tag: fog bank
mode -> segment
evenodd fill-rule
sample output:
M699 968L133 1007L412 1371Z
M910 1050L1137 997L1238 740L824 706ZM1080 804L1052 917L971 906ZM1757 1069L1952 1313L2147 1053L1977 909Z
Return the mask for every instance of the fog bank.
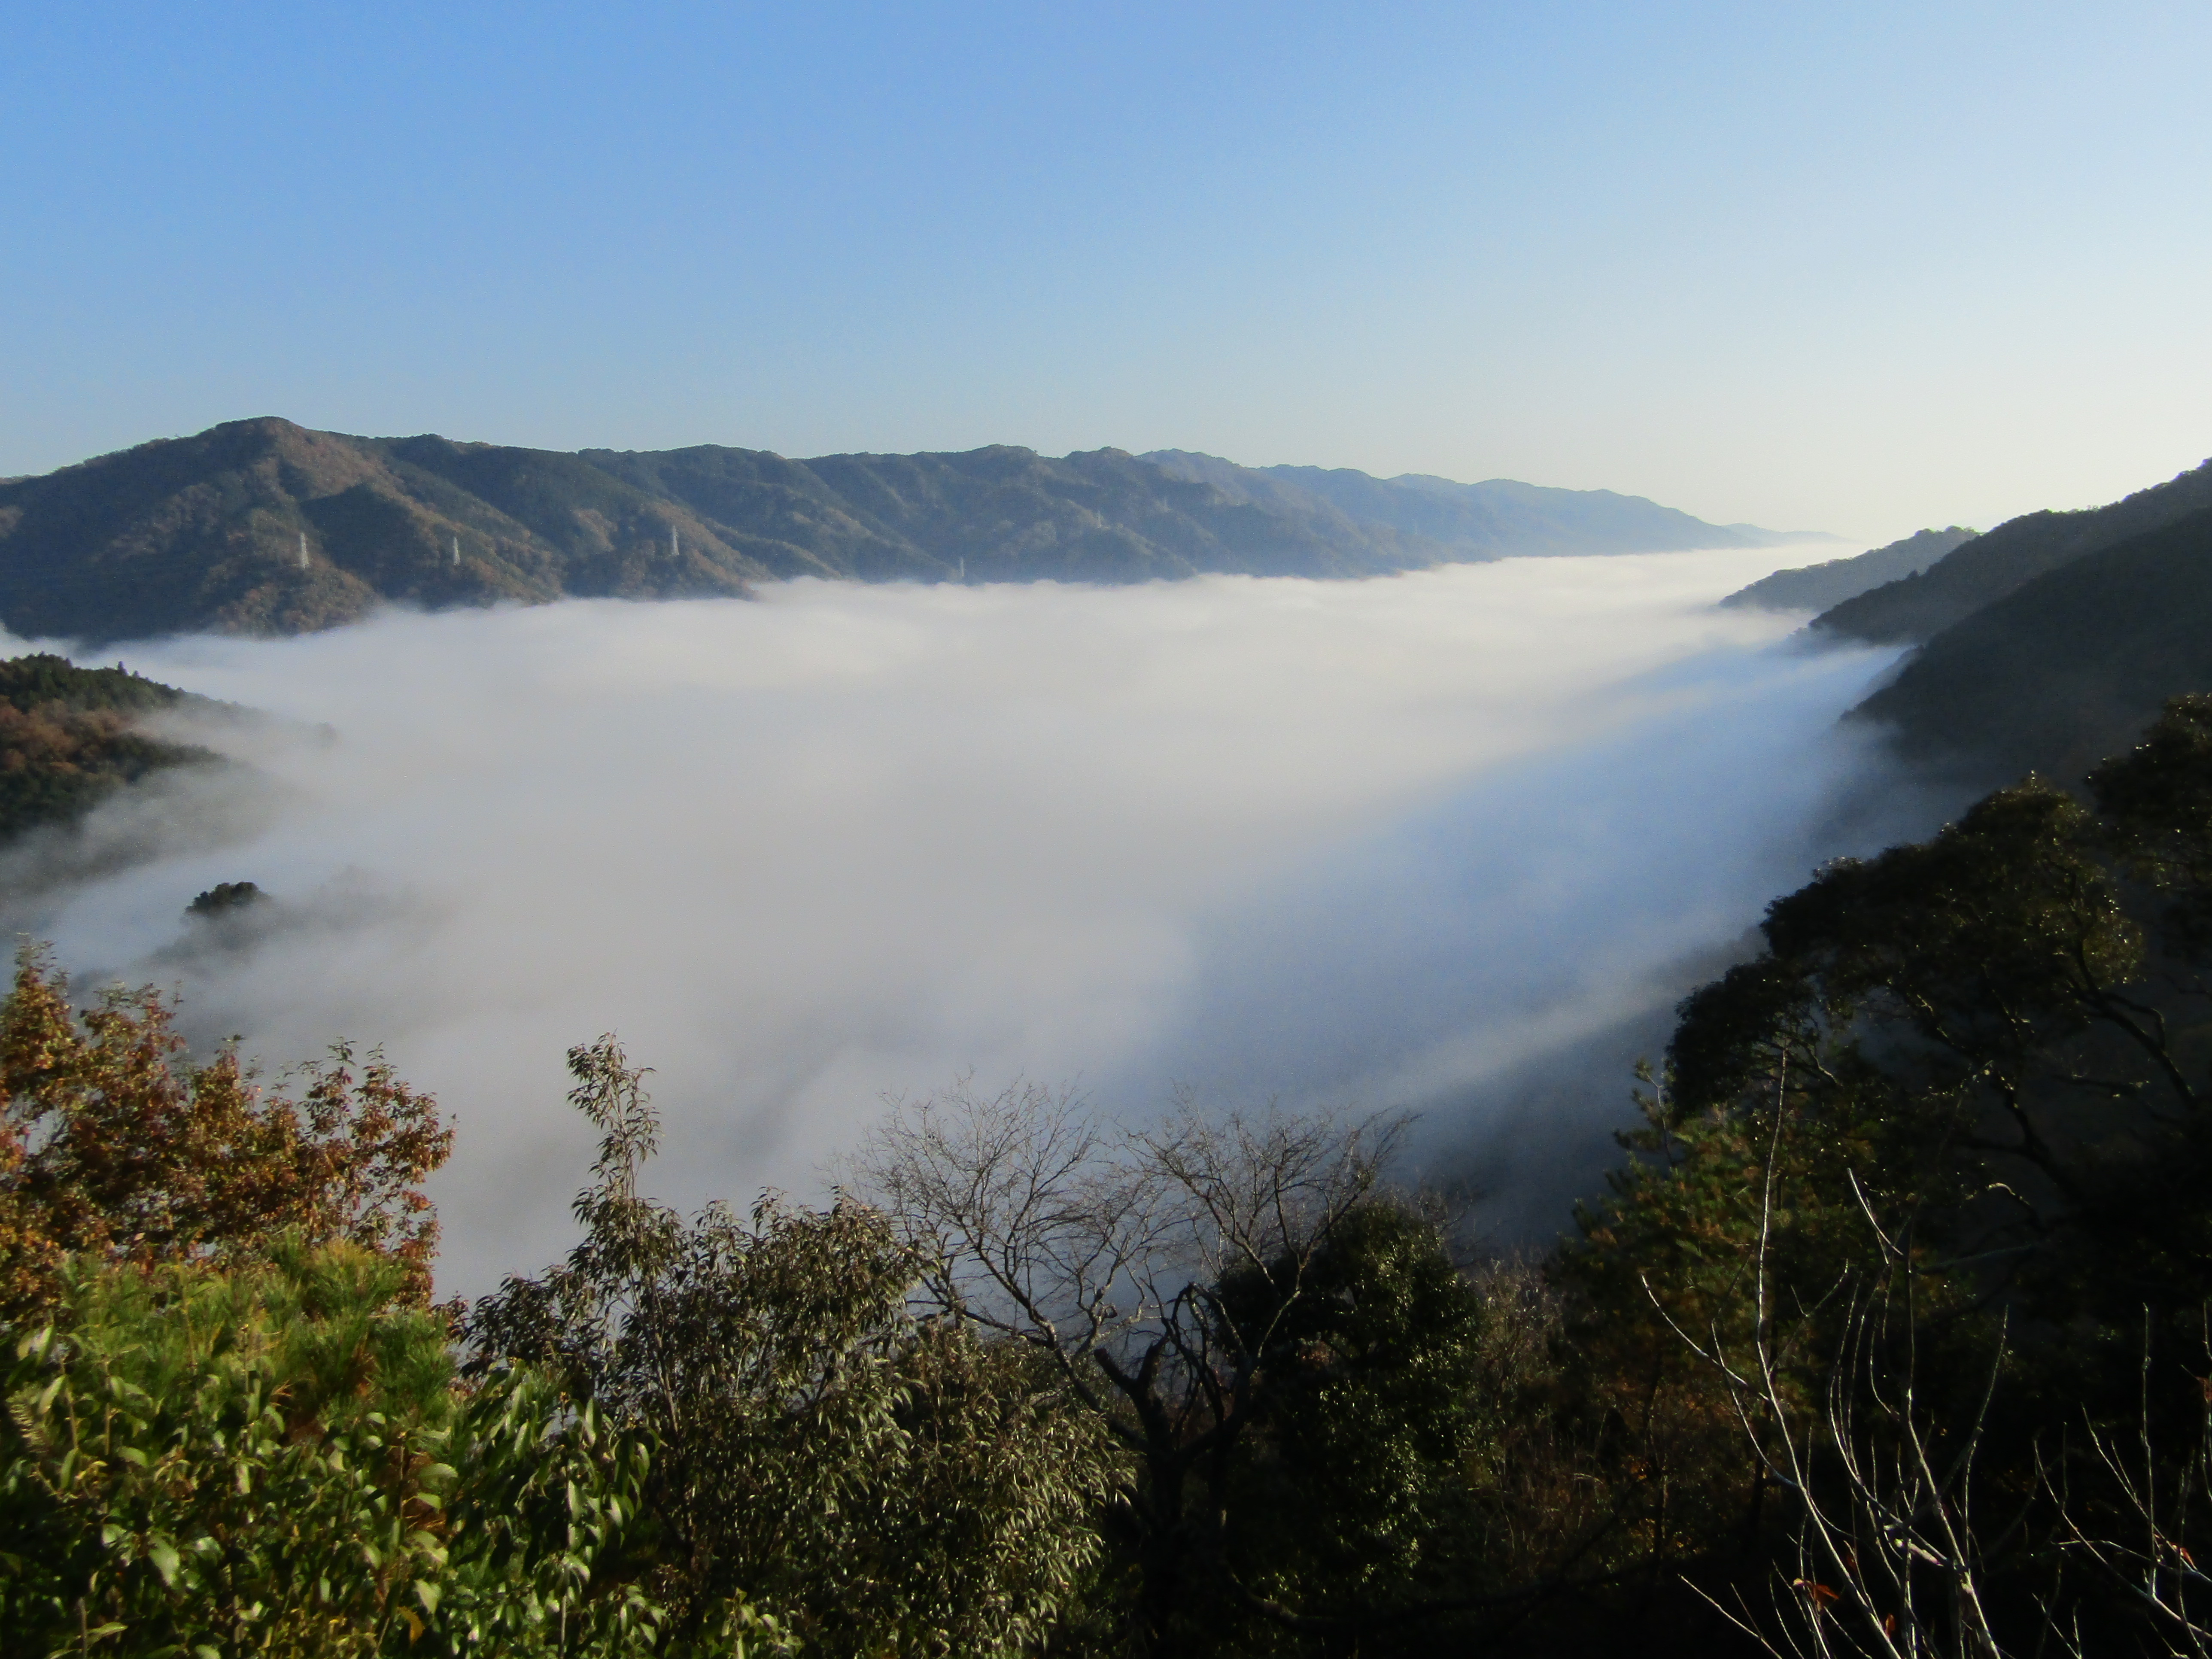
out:
M447 1227L446 1287L475 1292L562 1249L590 1140L564 1104L563 1050L611 1028L647 1065L668 1127L658 1188L684 1204L778 1184L808 1192L888 1091L925 1091L959 1072L1075 1079L1116 1111L1147 1113L1178 1083L1210 1097L1420 1105L1425 1153L1498 1189L1500 1225L1543 1231L1543 1207L1625 1111L1626 1052L1663 1030L1663 1009L1819 859L1923 828L1917 808L1866 787L1872 760L1832 729L1888 653L1808 653L1781 640L1797 619L1709 608L1786 556L1737 552L1498 562L1352 584L1219 578L1121 590L788 584L748 603L600 604L382 618L303 640L181 640L130 654L137 671L279 717L194 731L262 781L200 780L195 838L149 861L70 886L37 920L75 971L179 985L196 1039L236 1032L276 1070L340 1036L378 1042L459 1121L459 1152L435 1188ZM227 936L179 921L194 892L226 879L252 879L277 899L258 927Z

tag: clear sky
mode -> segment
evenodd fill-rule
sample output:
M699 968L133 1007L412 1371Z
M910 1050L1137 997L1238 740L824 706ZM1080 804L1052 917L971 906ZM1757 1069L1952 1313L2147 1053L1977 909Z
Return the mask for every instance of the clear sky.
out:
M2212 455L2212 6L1834 3L852 5L317 4L14 6L0 40L0 474L28 472L228 418L274 412L319 427L566 447L731 443L802 455L845 449L1191 447L1251 464L1295 462L1629 490L1712 518L1887 538L1919 526L2106 501Z

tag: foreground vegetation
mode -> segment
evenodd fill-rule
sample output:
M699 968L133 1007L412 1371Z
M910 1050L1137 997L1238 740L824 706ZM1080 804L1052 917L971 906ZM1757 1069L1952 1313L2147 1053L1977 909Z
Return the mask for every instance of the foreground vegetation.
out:
M0 1280L9 1419L0 1432L0 1635L10 1654L1381 1654L1443 1652L2202 1653L2212 1645L2202 1592L2212 1374L2212 699L2185 699L2079 798L2033 781L1989 797L1929 842L1832 866L1769 911L1764 953L1691 997L1621 1164L1571 1242L1536 1264L1469 1263L1443 1212L1387 1180L1400 1125L1386 1118L1176 1116L1125 1132L1047 1090L950 1091L887 1115L834 1204L677 1214L644 1195L657 1128L641 1077L611 1037L572 1051L573 1099L602 1135L569 1257L467 1308L428 1304L435 1224L418 1189L449 1145L433 1106L375 1058L337 1051L294 1097L258 1086L232 1054L186 1060L158 997L116 992L87 1012L34 952L0 1012Z

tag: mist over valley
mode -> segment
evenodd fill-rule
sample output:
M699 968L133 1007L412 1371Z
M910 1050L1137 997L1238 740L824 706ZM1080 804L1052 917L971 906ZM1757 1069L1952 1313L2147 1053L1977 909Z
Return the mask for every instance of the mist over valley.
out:
M0 1655L64 1659L2134 1659L2212 1655L2212 337L2207 7L1409 6L309 8L27 9L0 57L0 927L16 945L0 1006Z
M1767 896L1828 857L1925 826L1911 799L1869 815L1873 746L1834 726L1894 651L1808 652L1787 640L1796 617L1711 608L1782 556L1737 551L1484 562L1353 583L1218 576L1128 588L780 583L747 601L606 602L380 617L337 632L276 641L196 636L133 648L131 668L266 717L168 720L245 767L183 777L161 800L117 799L82 831L94 845L166 821L177 844L122 871L19 896L15 925L52 940L82 982L150 980L180 991L185 1029L286 1066L339 1036L376 1043L450 1109L461 1138L435 1189L447 1231L441 1282L468 1292L562 1247L585 1133L562 1103L562 1053L610 1029L653 1067L672 1152L655 1179L683 1206L777 1186L811 1194L888 1095L924 1093L961 1074L1072 1082L1127 1119L1158 1114L1180 1086L1212 1103L1419 1108L1423 1161L1483 1182L1506 1243L1548 1237L1626 1116L1628 1062L1665 1040L1650 1022L1733 948ZM193 893L245 878L273 902L222 929L180 915Z

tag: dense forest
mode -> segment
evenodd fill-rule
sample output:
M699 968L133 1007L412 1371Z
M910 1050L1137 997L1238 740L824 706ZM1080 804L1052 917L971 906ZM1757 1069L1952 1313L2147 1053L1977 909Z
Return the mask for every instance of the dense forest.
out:
M2137 730L2166 696L2178 689L2212 688L2212 507L2092 552L2029 581L1934 635L1858 713L1892 729L1904 752L1988 781L2034 769L2060 778L2079 775L2102 752Z
M9 1414L0 1434L0 1627L22 1653L634 1654L2201 1653L2212 1632L2197 1560L2212 1544L2212 697L2185 697L2073 795L2032 780L1989 795L1929 842L1833 865L1769 908L1762 952L1689 997L1617 1168L1564 1244L1536 1261L1486 1261L1441 1201L1396 1182L1400 1122L1386 1115L1184 1115L1127 1130L1051 1091L951 1091L889 1112L827 1209L777 1200L679 1215L647 1197L657 1127L641 1071L609 1036L571 1051L572 1101L601 1137L576 1203L580 1244L471 1306L430 1304L436 1221L420 1188L451 1144L433 1103L377 1057L337 1048L295 1096L260 1085L232 1052L188 1060L160 994L113 990L86 1009L34 948L0 1010L0 1284Z
M2081 776L2100 755L2130 740L2173 694L2212 688L2212 462L2100 509L2027 514L1960 544L1924 571L1867 589L1814 617L1813 639L1914 645L1895 675L1853 711L1854 718L1881 728L1895 754L1974 790L2033 771L2057 779ZM1762 589L1840 567L1784 573L1731 598L1744 602Z
M1007 445L958 453L827 456L807 460L713 445L664 452L552 452L425 436L379 440L321 432L264 417L104 456L40 477L0 481L0 623L20 635L107 642L192 631L291 634L346 623L390 601L431 608L585 597L744 596L756 581L805 576L872 580L1137 582L1212 573L1349 578L1502 556L1764 545L1787 538L1747 526L1715 526L1644 500L1614 494L1293 468L1256 470L1174 452L1141 458L1112 448L1052 459Z
M216 763L217 757L208 750L152 737L138 728L138 716L177 706L188 694L117 667L84 669L56 654L33 654L0 661L0 845L39 825L73 823L118 789L171 766Z

